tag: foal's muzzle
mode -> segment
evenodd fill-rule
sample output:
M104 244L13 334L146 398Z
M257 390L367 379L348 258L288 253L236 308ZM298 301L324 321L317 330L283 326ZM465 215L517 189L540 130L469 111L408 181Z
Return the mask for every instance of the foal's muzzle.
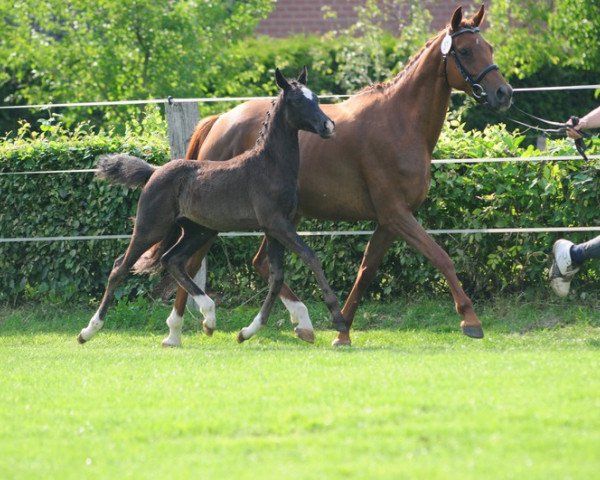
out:
M331 120L330 119L326 119L323 123L322 127L318 132L321 137L325 139L332 138L335 134L335 123Z

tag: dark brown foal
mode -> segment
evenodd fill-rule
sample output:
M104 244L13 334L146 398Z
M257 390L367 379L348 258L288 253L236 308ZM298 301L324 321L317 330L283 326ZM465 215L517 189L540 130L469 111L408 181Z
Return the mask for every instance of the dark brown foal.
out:
M192 295L204 316L203 329L210 335L215 327L214 302L193 281L184 267L192 254L213 242L219 231L244 230L264 230L266 237L266 251L269 267L269 291L258 314L249 326L239 331L238 342L250 339L266 321L283 283L284 251L288 249L298 254L314 273L332 317L335 328L342 332L347 330L338 302L324 275L320 262L314 253L297 234L292 221L296 214L299 161L298 131L303 129L329 139L334 133L334 124L319 108L317 97L305 86L306 74L305 68L297 81L288 82L276 69L276 81L282 91L267 114L267 121L255 147L227 162L191 162L177 159L157 169L140 158L120 154L101 157L99 164L100 176L111 182L133 187L144 186L139 201L133 235L126 253L116 260L99 308L77 339L82 343L86 342L102 327L107 309L115 290L144 252L158 242L160 246L148 263L160 260L179 285ZM163 343L166 347L181 345L181 323L170 317L170 333Z

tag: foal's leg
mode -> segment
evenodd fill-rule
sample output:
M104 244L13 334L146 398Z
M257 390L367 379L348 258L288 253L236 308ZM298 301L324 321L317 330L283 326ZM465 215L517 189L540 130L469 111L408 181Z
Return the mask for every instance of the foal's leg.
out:
M170 337L174 330L171 329L171 325L180 332L183 325L183 317L185 313L188 295L188 292L178 284L175 302L174 306L169 316L166 321L170 328ZM187 265L188 274L193 278L200 268L202 261L210 249L215 240L209 240L188 260ZM175 342L165 346L180 346L180 339L177 343L177 334L175 332L175 336L171 339ZM208 335L212 334L212 331L210 331L203 326Z
M199 287L195 283L186 270L186 263L190 256L206 243L212 244L217 235L215 231L205 228L186 219L182 219L179 223L183 231L182 235L176 244L164 254L161 260L165 267L182 288L192 295L204 317L203 330L207 335L211 336L216 326L214 301ZM183 321L171 316L166 320L169 327L169 335L163 342L163 346L181 346L181 332Z
M82 344L89 340L102 328L107 309L113 297L114 292L119 285L124 280L135 263L143 253L155 243L161 240L161 236L154 236L152 237L136 233L136 229L125 254L116 259L109 277L107 286L99 307L86 328L82 329L78 337L78 342Z
M306 306L293 292L286 283L284 283L279 294L279 297L290 314L290 321L295 325L294 332L298 338L310 343L314 343L314 329ZM269 277L269 267L266 252L266 239L264 239L260 247L253 260L253 265L255 269L266 282Z
M284 274L284 248L276 239L267 237L266 240L267 244L266 247L269 264L269 290L261 308L259 312L250 325L242 329L238 334L237 341L241 343L250 338L266 323L276 298L280 291L283 284Z
M426 257L444 276L448 282L455 304L456 311L463 318L460 325L464 334L473 338L483 338L483 332L481 324L475 312L471 301L464 291L456 274L454 265L448 254L432 239L409 211L405 211L400 215L396 215L386 226L390 231L402 237L412 246Z
M282 221L276 227L268 229L268 234L276 238L286 248L299 255L304 262L314 273L318 284L324 295L324 301L332 316L333 323L334 327L340 332L348 332L348 327L341 313L337 298L326 279L321 263L315 253L311 250L297 233L291 223Z

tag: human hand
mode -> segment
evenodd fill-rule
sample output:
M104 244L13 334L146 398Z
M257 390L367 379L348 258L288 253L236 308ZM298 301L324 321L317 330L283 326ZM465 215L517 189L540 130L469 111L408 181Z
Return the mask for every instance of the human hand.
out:
M575 117L570 117L566 123L567 127L566 132L569 138L576 140L584 137L583 136L580 131L580 130L584 128L583 122L575 118L576 123L573 121Z

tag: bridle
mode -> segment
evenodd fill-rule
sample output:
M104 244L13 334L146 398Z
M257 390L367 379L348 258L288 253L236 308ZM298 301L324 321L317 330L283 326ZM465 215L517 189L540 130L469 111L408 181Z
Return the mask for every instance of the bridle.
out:
M499 70L498 64L491 64L482 69L474 78L469 74L460 60L454 47L453 40L456 37L465 33L470 33L474 34L481 31L478 27L469 28L468 26L452 33L447 33L442 42L442 53L444 61L444 73L447 85L449 85L447 73L447 58L449 54L454 58L457 68L464 79L470 86L474 97L478 102L483 103L487 102L487 94L480 83L487 74L494 70Z

